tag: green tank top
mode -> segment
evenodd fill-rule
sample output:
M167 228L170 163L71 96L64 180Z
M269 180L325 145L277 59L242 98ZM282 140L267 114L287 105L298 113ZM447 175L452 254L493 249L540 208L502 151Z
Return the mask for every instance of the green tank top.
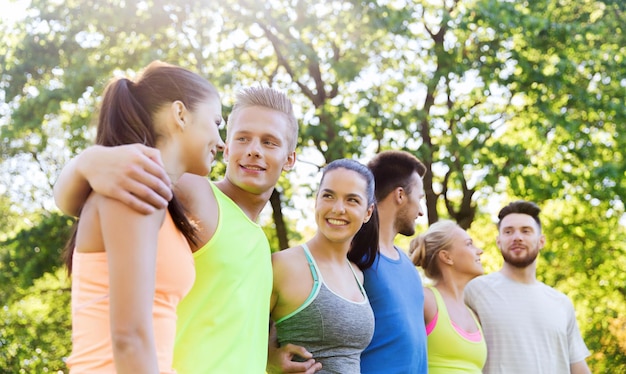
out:
M434 328L427 337L428 351L428 373L431 374L481 374L487 355L487 346L480 325L473 312L469 310L478 328L480 339L477 341L470 340L466 337L454 326L452 321L449 316L445 303L438 290L434 287L429 287L434 294L438 310L436 324Z
M174 367L179 374L196 373L226 374L237 373L264 373L266 368L268 337L269 308L272 286L271 254L268 241L261 227L250 219L235 203L211 183L219 207L219 218L216 231L210 241L194 254L196 280L190 292L178 305L177 335L174 350Z

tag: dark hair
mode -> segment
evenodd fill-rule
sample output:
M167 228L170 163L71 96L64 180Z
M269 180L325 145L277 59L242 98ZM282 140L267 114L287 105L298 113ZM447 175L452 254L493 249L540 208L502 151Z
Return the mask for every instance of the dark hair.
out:
M194 111L200 102L212 96L219 97L218 92L212 84L197 74L186 69L159 61L154 61L147 66L135 82L125 78L120 78L112 80L105 89L100 111L97 129L96 144L107 146L115 146L136 143L141 143L148 146L155 147L158 138L162 135L153 120L155 115L163 106L180 100L190 111ZM175 195L168 205L168 210L177 228L190 242L196 244L198 239L196 227L188 218L183 207ZM65 262L70 273L72 268L72 256L75 244L77 223L75 224L74 231L66 247L65 254Z
M407 193L411 193L411 177L415 172L422 178L426 172L426 168L422 162L413 155L405 151L388 150L377 154L368 164L368 166L372 172L375 178L376 190L375 192L377 201L383 201L396 187L402 187Z
M521 214L525 214L530 216L534 219L538 226L540 231L542 226L540 221L539 214L541 210L534 202L532 202L521 200L510 203L501 209L498 215L498 230L500 227L500 223L507 215L515 213Z
M368 222L364 223L352 239L347 257L362 270L371 267L375 260L379 246L379 225L375 194L375 182L373 174L368 167L355 160L345 158L332 161L323 170L322 177L320 183L321 186L326 174L330 171L341 168L353 171L359 174L365 179L367 186L366 185L367 202L368 206L373 204L374 209Z

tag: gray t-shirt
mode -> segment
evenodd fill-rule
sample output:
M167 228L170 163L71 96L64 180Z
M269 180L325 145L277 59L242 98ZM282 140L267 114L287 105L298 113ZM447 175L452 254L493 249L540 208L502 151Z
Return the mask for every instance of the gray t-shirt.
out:
M477 277L465 287L465 301L477 314L481 322L488 348L487 361L483 370L484 374L545 374L570 373L570 364L582 361L590 354L581 336L576 320L573 305L566 295L538 281L533 284L525 284L513 281L498 271L488 275Z

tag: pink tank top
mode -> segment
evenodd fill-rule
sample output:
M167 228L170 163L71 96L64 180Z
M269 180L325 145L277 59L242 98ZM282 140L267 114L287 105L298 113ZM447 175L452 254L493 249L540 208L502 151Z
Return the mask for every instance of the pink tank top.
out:
M67 363L71 373L115 373L109 321L109 279L106 252L82 253L75 251L73 255L73 266L71 296L72 302L72 339L73 349ZM159 367L161 373L173 373L172 360L176 326L176 308L178 303L190 290L195 279L195 272L191 250L185 238L174 225L171 216L167 213L163 224L159 232L156 268L156 279L153 312L153 327Z

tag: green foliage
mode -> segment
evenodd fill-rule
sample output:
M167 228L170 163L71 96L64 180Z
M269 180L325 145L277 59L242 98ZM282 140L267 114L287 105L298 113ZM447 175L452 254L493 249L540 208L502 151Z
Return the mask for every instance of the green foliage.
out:
M66 366L64 361L69 355L71 348L70 299L69 284L65 271L60 269L55 272L51 272L36 280L32 286L23 289L18 287L15 291L14 302L3 307L0 312L0 371L6 373L27 373L66 372Z
M15 285L15 289L4 287L0 290L0 304L4 305L12 300L16 289L24 289L32 286L34 281L49 272L54 272L62 267L62 251L69 237L72 220L67 217L56 214L49 214L31 228L21 230L13 237L0 243L0 283Z
M511 104L507 110L511 117L508 138L510 144L520 144L518 139L524 139L524 153L514 155L517 162L502 170L516 192L540 200L569 195L583 195L586 200L598 199L608 201L625 197L623 176L626 171L623 153L623 136L618 130L626 116L626 107L614 104L624 101L626 93L622 73L626 66L623 58L614 58L624 54L624 37L623 10L617 5L606 2L584 1L506 3L487 0L479 2L474 18L485 20L495 39L499 40L498 53L507 57L500 69L496 70L495 82L508 88ZM611 35L611 42L599 35Z
M312 235L304 235L300 233L295 230L296 224L295 220L291 219L287 219L286 224L290 246L298 245L309 239ZM263 226L263 230L267 236L270 243L270 247L272 252L276 252L286 248L282 248L279 244L279 240L276 234L275 224L272 222L268 222Z
M238 2L241 6L224 5L225 14L249 34L251 39L244 44L257 46L255 49L246 49L237 61L243 71L249 70L251 65L255 67L256 74L243 77L245 82L251 79L262 82L281 83L298 91L300 97L294 97L294 101L307 111L300 135L303 145L315 147L324 157L327 162L337 158L361 154L363 143L372 132L372 125L356 126L354 114L349 112L343 102L351 101L350 94L355 92L351 85L376 56L376 51L371 49L371 45L378 45L385 36L384 19L386 15L383 8L360 2L326 0L321 2L301 1L294 9L289 1L255 2Z
M61 164L90 143L93 133L92 123L104 84L116 73L132 74L155 58L199 70L223 92L226 113L237 88L253 84L273 85L289 93L298 110L302 161L313 164L343 157L365 158L382 149L403 149L414 153L429 167L425 182L429 223L448 216L462 224L485 250L483 257L486 270L497 269L501 260L494 242L494 222L479 207L493 208L495 196L518 196L545 204L546 233L551 244L542 252L539 277L567 293L574 301L586 340L594 353L591 363L595 373L624 367L624 278L617 269L624 269L624 228L617 222L624 210L626 191L624 78L626 70L625 8L622 1L564 0L558 2L475 0L442 2L420 1L255 1L95 0L31 1L26 18L9 26L0 23L0 171L4 190L0 192L0 282L18 287L0 289L4 320L16 321L27 302L36 305L23 291L42 287L38 280L59 272L59 251L67 237L69 219L46 212L51 186ZM68 340L38 343L36 336L47 336L42 331L25 339L23 347L41 347L41 357L64 357L60 347L69 347ZM281 207L289 208L295 193L293 173L279 181ZM17 353L22 332L4 328L2 337ZM286 229L292 245L309 236L295 232L293 220L287 219ZM27 355L10 353L13 364L24 365ZM279 242L270 223L266 231L276 249ZM31 308L28 321L37 326L36 311ZM224 168L218 165L211 178L218 179ZM44 366L32 366L25 371L44 372ZM24 226L27 217L37 223ZM59 326L67 326L59 313Z
M0 242L4 241L10 236L15 234L19 229L18 225L15 223L20 219L20 215L11 209L11 201L6 194L0 194L0 212L3 212L0 215Z
M481 256L481 261L486 274L499 270L501 267L503 262L501 253L496 244L496 238L498 233L497 226L490 215L486 214L479 214L476 218L471 227L467 232L472 238L475 245L483 250L483 254Z

